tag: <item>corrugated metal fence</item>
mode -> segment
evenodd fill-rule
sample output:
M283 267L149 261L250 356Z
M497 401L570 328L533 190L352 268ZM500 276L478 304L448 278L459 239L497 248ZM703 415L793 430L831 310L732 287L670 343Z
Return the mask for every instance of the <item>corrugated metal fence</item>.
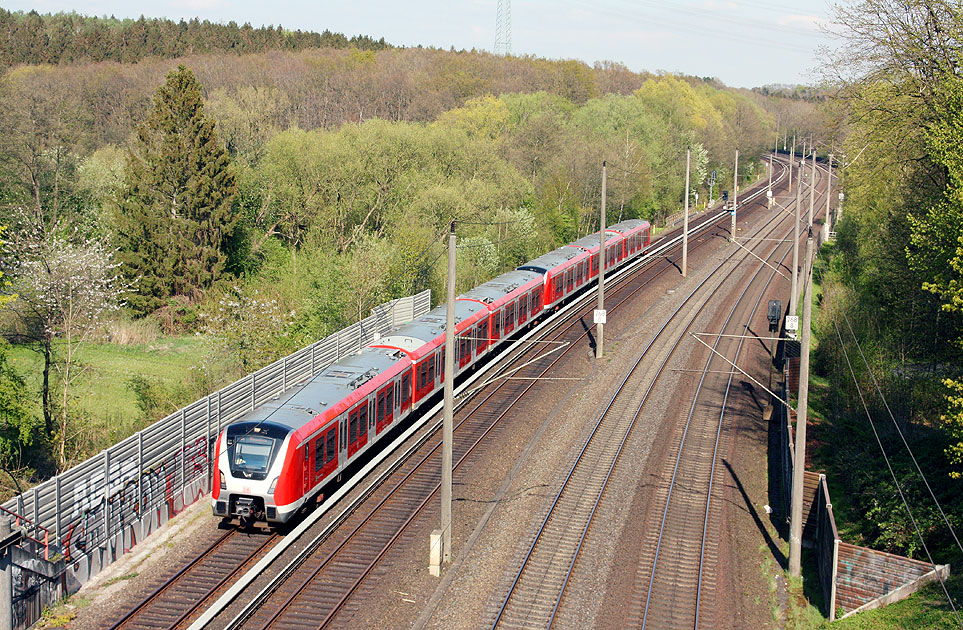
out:
M210 456L213 441L221 428L302 380L315 375L340 358L355 351L399 325L430 310L430 290L411 297L398 299L374 308L369 317L269 365L189 405L75 467L2 504L0 511L28 534L22 549L37 558L65 561L67 571L61 578L68 593L73 591L183 509L209 492ZM22 585L37 583L35 571L20 565ZM36 603L21 599L15 602L24 612Z

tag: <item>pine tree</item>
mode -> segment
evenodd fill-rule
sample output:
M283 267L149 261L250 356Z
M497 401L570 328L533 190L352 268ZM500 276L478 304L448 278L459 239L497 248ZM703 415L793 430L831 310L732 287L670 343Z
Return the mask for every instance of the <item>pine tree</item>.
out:
M190 295L208 288L223 272L226 258L224 249L235 223L230 207L237 193L237 185L227 152L217 139L214 120L204 115L200 84L189 69L181 64L155 93L153 111L138 129L136 140L128 155L123 198L119 203L118 240L124 273L137 281L138 293L129 299L131 306L145 313L162 306L169 296Z

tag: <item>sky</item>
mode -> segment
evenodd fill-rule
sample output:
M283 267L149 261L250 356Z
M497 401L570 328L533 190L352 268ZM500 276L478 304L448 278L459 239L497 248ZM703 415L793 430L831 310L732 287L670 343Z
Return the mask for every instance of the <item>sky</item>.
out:
M718 78L731 87L755 87L771 84L812 84L819 81L818 67L822 49L840 44L826 32L832 29L832 0L512 0L511 5L511 53L518 55L532 55L553 59L577 59L590 63L606 60L621 62L634 71L667 72ZM7 0L1 5L8 10L50 12L71 11L86 15L129 17L199 18L219 22L250 23L255 26L281 24L284 28L370 35L395 45L494 50L497 0L353 0L338 2L327 0L170 0L133 3L128 0Z

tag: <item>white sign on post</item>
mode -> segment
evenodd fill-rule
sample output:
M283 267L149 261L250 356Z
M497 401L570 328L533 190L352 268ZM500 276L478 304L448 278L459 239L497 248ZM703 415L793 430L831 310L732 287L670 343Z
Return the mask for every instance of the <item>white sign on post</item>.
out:
M794 332L798 331L799 325L799 317L794 315L787 315L785 319L785 327L788 332Z
M607 314L605 309L595 309L593 312L593 324L602 324L607 324L606 317Z

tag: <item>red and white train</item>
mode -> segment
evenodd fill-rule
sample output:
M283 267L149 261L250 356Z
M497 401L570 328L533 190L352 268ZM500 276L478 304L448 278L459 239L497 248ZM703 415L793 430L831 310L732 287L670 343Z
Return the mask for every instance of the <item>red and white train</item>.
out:
M371 449L383 448L387 429L413 415L426 400L443 387L444 327L448 305L441 305L355 353L344 358L284 394L227 426L216 439L212 500L214 515L283 523L289 520L309 499L318 495L346 466ZM600 243L598 232L547 253L461 295L455 301L456 343L455 376L498 349L505 340L597 279ZM628 220L606 229L606 271L640 255L650 243L650 224L644 220Z

